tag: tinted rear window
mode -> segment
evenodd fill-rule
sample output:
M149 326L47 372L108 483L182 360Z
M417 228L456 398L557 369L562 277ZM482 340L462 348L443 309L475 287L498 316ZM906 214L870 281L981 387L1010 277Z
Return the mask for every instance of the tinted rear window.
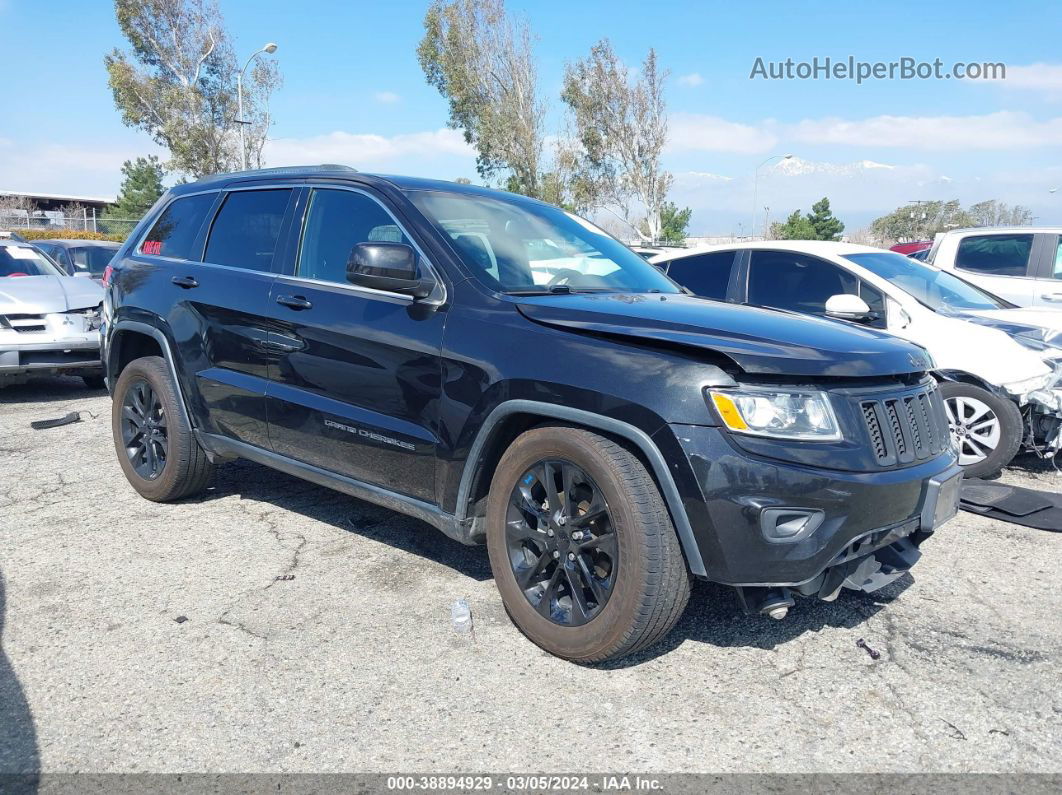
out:
M731 267L734 261L736 252L728 251L681 258L673 261L667 271L671 278L697 295L718 300L725 300L731 273Z
M1025 276L1034 235L1028 234L969 236L960 241L956 258L956 267L973 272L991 275L1012 276Z
M209 263L260 271L270 271L287 205L292 191L287 189L237 191L228 195L213 224L206 250L205 261Z
M209 193L175 199L163 212L141 244L140 250L143 254L163 256L181 259L197 259L192 252L192 246L206 216L217 194Z

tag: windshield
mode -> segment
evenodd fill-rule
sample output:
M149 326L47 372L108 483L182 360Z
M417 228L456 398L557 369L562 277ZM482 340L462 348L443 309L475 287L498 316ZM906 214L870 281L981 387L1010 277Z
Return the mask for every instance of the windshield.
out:
M8 246L0 246L0 278L8 277L35 276L56 276L63 275L40 251L29 246Z
M473 194L410 190L409 197L426 216L448 234L455 249L477 277L492 289L515 294L592 291L677 293L680 289L659 271L625 246L586 220L557 208L514 196L491 197Z
M892 283L935 311L948 310L986 310L1006 308L1008 305L986 292L948 273L893 252L843 255L848 259Z
M80 270L88 270L93 276L102 275L107 266L115 254L119 247L93 246L88 246L70 249L75 266Z

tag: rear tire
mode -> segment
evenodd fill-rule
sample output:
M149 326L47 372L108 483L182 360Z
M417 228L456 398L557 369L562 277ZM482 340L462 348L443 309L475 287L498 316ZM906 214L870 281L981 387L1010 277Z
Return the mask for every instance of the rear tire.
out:
M129 482L142 497L157 502L168 502L201 492L207 487L215 469L198 443L186 419L168 369L162 357L150 356L137 359L126 366L116 382L112 405L112 433L119 462Z
M959 451L959 463L967 477L982 478L995 475L1012 460L1021 446L1023 435L1023 422L1020 410L1013 401L998 396L980 387L964 382L945 381L940 383L940 392L944 401L952 437Z
M528 638L551 654L580 663L598 663L632 654L661 640L679 619L689 599L689 575L668 511L651 476L635 455L611 440L586 430L555 426L536 428L518 437L507 450L494 473L487 505L487 546L496 584L511 619Z

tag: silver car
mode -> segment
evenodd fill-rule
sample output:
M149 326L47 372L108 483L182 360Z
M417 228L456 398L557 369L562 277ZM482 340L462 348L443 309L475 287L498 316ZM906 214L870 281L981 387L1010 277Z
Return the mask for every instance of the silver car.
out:
M103 299L103 288L90 278L67 276L41 252L29 243L0 239L0 386L16 381L23 381L32 374L66 374L80 376L91 389L104 387L100 347L101 306Z

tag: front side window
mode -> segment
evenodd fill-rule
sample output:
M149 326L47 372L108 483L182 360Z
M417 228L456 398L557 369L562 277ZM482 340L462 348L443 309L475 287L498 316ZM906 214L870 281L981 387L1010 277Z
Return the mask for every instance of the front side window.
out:
M618 241L586 220L558 208L509 194L490 195L475 193L411 190L407 195L430 222L447 235L453 248L477 279L492 289L515 294L562 292L648 292L676 293L679 289L658 270Z
M30 246L0 245L0 278L9 277L38 276L58 276L65 275L40 251Z
M725 300L736 252L726 251L683 257L672 262L667 271L669 277L699 296L721 301Z
M804 313L824 314L827 300L834 295L845 294L858 295L858 281L856 277L834 264L816 257L794 252L755 250L751 255L748 283L748 300L751 304Z
M175 199L161 214L141 244L140 252L147 255L163 256L180 259L198 259L192 252L192 247L208 212L214 201L216 194L208 193Z
M343 190L316 189L312 194L306 216L296 273L300 277L347 284L347 263L353 247L361 242L391 242L411 244L394 220L380 204L366 194Z
M965 237L960 241L956 257L956 268L987 275L1008 276L1025 276L1033 241L1033 234L1008 234L1006 235L978 235Z
M288 189L264 189L257 190L234 191L227 196L212 225L204 259L208 263L258 271L270 271L285 213L292 191Z
M985 291L951 274L896 253L884 252L849 254L844 257L896 286L911 295L923 304L936 311L951 309L964 310L979 310L1003 308L1007 305Z

